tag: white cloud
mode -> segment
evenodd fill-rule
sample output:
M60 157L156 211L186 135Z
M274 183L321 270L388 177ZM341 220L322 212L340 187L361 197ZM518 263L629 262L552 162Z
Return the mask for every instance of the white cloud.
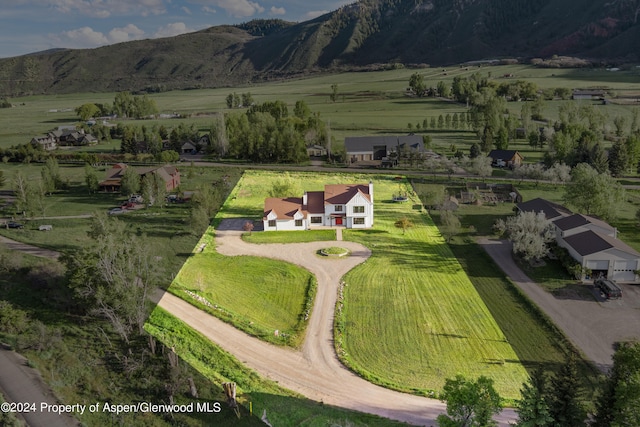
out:
M145 16L162 14L166 13L165 0L137 0L133 1L129 0L46 0L46 6L50 7L59 12L67 14L77 14L85 16L100 18L107 18L113 15L138 15ZM43 6L43 0L26 0L21 3L29 5L30 3L35 8Z
M92 28L87 26L69 31L65 31L59 34L49 36L55 42L58 47L75 48L92 48L112 44L142 39L145 35L145 32L133 24L128 24L127 26L114 28L107 33L96 31Z
M174 23L171 23L159 28L153 36L154 38L167 37L171 37L183 34L194 31L195 30L188 29L183 22L178 22Z
M185 6L181 7L182 11L188 15L192 15L192 13L190 9Z
M108 34L108 39L110 43L117 43L129 41L143 38L145 32L133 24L130 24L125 27L117 28L112 29Z
M248 0L186 0L190 3L195 4L201 4L205 7L212 5L216 6L226 11L230 15L236 18L243 18L252 16L256 14L263 13L265 9L258 3Z
M109 43L108 39L102 32L98 32L89 27L84 27L77 29L63 32L57 37L64 46L62 47L79 48L86 48L104 45Z
M215 9L208 6L204 6L203 5L202 10L206 13L214 14L218 12Z
M277 8L274 6L272 6L270 10L270 14L273 15L285 15L286 13L286 11L284 7L281 7Z
M314 19L320 16L330 12L329 10L321 10L317 11L311 11L307 12L304 16L305 20L309 20Z

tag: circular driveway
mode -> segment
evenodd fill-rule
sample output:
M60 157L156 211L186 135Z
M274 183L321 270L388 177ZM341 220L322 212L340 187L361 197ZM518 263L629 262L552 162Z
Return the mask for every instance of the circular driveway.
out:
M437 416L447 409L440 401L394 391L369 383L344 367L338 359L334 349L333 338L334 311L340 281L346 272L367 260L371 253L369 249L357 243L342 241L339 245L351 250L351 256L341 259L318 257L316 251L327 246L327 242L279 244L248 244L241 240L242 226L247 221L243 219L223 220L215 233L216 249L219 253L230 256L243 255L261 256L290 262L304 267L317 277L318 287L314 308L310 318L303 347L300 351L268 344L244 333L168 293L158 295L159 305L194 328L263 376L277 382L282 386L317 401L348 409L370 413L416 425L435 426ZM496 417L500 426L507 426L517 418L513 410L506 409Z

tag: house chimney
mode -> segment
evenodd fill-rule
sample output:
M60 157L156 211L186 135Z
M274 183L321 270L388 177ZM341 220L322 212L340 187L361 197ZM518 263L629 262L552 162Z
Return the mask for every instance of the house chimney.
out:
M371 202L373 203L374 199L373 186L373 182L371 181L370 180L368 185L369 189L369 194Z
M306 191L303 196L303 198L302 202L303 208L307 206L308 202L308 196Z

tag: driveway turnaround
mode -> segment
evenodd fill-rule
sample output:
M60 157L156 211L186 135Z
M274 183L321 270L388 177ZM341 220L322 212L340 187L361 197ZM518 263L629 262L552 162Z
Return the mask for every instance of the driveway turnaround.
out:
M416 425L435 426L437 416L446 411L445 405L440 401L394 391L369 383L348 370L340 363L334 350L333 337L334 312L340 280L344 274L359 264L365 262L371 253L369 249L357 243L343 241L336 244L351 251L351 255L345 259L322 258L315 255L318 250L327 246L327 242L280 244L249 244L242 241L240 237L245 219L223 220L215 234L216 249L219 253L230 256L247 255L267 257L290 262L304 267L317 277L318 287L314 308L308 324L305 341L300 351L268 344L244 333L171 294L158 292L156 296L159 306L185 322L264 377L277 382L281 386L301 394L313 400L339 407L373 414ZM515 411L506 408L496 419L501 427L516 419Z
M585 299L560 298L545 290L526 276L513 260L511 242L504 240L481 238L479 243L505 273L543 312L547 314L577 348L602 371L607 371L612 365L615 342L640 339L640 287L631 285L622 285L623 299L606 301L594 292L593 298Z

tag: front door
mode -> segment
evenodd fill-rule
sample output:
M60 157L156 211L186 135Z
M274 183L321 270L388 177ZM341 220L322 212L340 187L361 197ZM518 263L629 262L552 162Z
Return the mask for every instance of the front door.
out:
M342 217L336 217L336 222L335 220L336 225L341 225L343 224L343 220Z

